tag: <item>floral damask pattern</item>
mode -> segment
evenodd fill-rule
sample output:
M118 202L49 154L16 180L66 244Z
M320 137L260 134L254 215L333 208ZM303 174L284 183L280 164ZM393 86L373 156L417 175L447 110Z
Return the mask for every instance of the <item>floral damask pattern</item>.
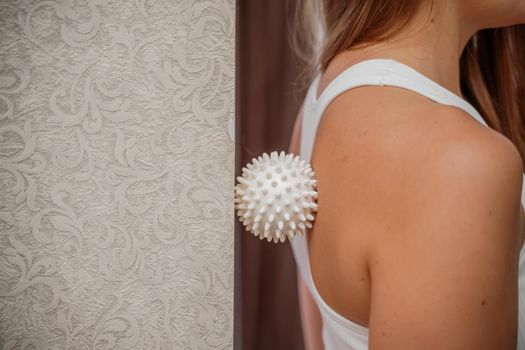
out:
M0 2L0 349L232 349L233 328L233 251L234 93L234 56L235 0L5 0Z

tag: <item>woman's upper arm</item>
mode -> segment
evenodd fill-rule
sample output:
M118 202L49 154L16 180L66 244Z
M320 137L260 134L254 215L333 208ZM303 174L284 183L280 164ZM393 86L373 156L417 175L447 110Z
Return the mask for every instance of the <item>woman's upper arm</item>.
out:
M305 349L308 350L323 350L322 333L322 319L318 308L300 272L298 270L297 273L298 293L303 334Z
M522 210L520 202L523 170L517 149L506 138L491 135L441 147L440 154L431 154L435 161L426 176L418 177L419 194L411 192L407 203L401 203L395 210L400 210L399 220L393 223L392 234L383 236L375 245L369 259L372 284L369 329L369 345L371 350L424 349L482 349L515 350L517 333L517 287L519 250L521 246L520 230Z

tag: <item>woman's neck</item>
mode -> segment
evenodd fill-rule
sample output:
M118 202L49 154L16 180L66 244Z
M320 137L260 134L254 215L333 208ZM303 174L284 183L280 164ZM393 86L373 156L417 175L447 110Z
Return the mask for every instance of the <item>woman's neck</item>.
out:
M359 61L369 58L389 58L397 60L410 66L461 97L460 80L460 56L469 39L477 30L474 25L470 25L461 14L461 10L457 1L443 1L438 9L435 5L431 13L429 9L422 9L417 17L401 31L387 40L367 46L353 48L338 55L344 61Z

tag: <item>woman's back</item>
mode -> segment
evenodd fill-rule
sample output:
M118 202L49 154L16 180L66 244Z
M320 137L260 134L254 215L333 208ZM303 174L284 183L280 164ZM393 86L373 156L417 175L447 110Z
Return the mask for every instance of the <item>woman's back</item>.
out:
M522 177L521 158L511 142L485 125L470 105L444 88L431 83L392 60L371 60L369 74L362 75L368 83L355 82L356 88L332 95L328 106L319 106L331 91L324 91L351 63L334 61L319 84L313 84L305 101L303 126L301 156L310 161L318 179L319 207L314 227L303 237L297 237L292 243L298 265L307 281L310 267L313 279L307 284L321 306L323 316L326 349L364 349L367 342L392 346L419 346L418 334L440 347L431 337L448 338L451 345L471 330L489 330L493 322L471 328L461 315L469 315L471 321L486 322L486 312L497 318L503 315L497 311L510 308L503 303L513 303L516 297L510 289L495 293L494 282L510 287L513 278L517 279L517 271L512 271L512 259L518 257L522 241L520 233L521 218L520 195ZM387 84L390 78L412 87L413 91L397 87L365 86ZM505 329L515 320L516 315L509 314L496 322ZM493 338L496 342L506 339L512 344L512 334ZM475 334L464 347L475 346ZM423 96L425 92L436 95L433 100ZM445 105L457 103L464 109ZM347 80L336 84L353 84ZM425 327L434 328L430 334ZM358 78L349 74L347 79Z

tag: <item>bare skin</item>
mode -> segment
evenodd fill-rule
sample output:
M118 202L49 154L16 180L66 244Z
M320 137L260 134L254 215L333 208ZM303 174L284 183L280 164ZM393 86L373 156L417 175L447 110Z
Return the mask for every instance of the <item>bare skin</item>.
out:
M400 349L516 349L518 256L523 243L523 209L521 205L522 165L520 154L514 145L502 135L482 125L462 110L437 104L413 92L391 87L366 86L350 90L337 97L326 109L319 126L311 161L318 180L319 209L313 229L308 232L310 261L314 282L321 296L336 312L353 321L369 328L369 346L371 350ZM459 95L459 55L469 37L480 28L514 24L525 20L524 2L506 1L506 10L513 8L512 18L506 18L495 6L502 3L466 1L442 1L446 6L436 8L429 22L428 13L423 13L401 34L388 42L341 53L333 59L321 80L317 97L332 79L352 64L368 58L393 58L412 67ZM308 349L322 349L320 313L299 275L301 311ZM301 111L296 122L289 151L298 155L302 117Z

